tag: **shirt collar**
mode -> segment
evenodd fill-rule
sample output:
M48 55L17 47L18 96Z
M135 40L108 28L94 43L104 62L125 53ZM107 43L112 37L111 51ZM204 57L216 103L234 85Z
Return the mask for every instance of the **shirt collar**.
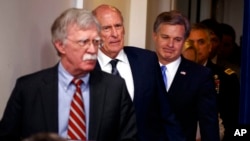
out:
M61 80L59 80L65 88L68 88L71 83L72 79L73 81L73 76L67 71L66 71L61 62L60 62L58 66L59 78ZM90 75L89 73L83 77L79 78L85 83L83 84L87 84L89 83L89 79Z
M98 52L98 61L101 66L105 66L109 65L109 62L113 59L111 58L106 55L99 49ZM128 63L128 61L125 53L123 49L118 53L117 57L116 55L116 60L117 58L120 62L127 63Z
M181 57L178 58L174 61L166 65L165 65L167 69L167 72L172 76L174 76L179 66L181 61ZM162 66L164 65L160 63L160 66ZM169 71L170 70L172 71Z
M176 60L164 66L168 67L166 68L171 70L171 68L175 68L178 67L181 61L181 57L178 57ZM160 62L160 66L163 66L162 62L161 64Z
M181 61L181 57L178 58L174 61L166 65L166 67L170 69L171 71L171 68L178 68L179 65Z

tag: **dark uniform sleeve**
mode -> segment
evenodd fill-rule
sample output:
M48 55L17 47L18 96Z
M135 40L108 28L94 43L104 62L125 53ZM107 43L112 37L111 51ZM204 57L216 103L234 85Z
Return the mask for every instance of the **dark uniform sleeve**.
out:
M225 141L230 140L231 136L232 138L233 136L234 131L238 124L239 106L240 88L240 84L237 76L236 73L232 70L228 68L226 68L223 73L221 77L221 82L219 94L218 99L219 105L219 109L221 117L223 121L224 129L225 127L224 137L223 141Z

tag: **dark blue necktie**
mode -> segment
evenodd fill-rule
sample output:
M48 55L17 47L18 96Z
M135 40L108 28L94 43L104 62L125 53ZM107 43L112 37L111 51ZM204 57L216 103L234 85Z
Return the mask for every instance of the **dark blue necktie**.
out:
M117 64L119 60L118 59L114 59L110 61L111 66L112 66L111 74L115 75L120 76L118 71L116 67Z
M167 81L166 70L167 70L166 66L161 66L161 69L164 82L166 88L167 90Z

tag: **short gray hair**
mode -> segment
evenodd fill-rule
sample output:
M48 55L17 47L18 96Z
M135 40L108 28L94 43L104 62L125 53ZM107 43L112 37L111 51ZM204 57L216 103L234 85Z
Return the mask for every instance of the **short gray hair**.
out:
M54 41L59 40L64 41L64 40L67 36L67 29L69 25L75 24L81 28L84 29L86 29L96 26L99 34L100 30L100 26L99 23L93 15L91 11L84 9L70 8L65 11L56 19L52 25L51 29L52 41L52 42L56 42Z
M158 32L159 27L161 24L165 25L163 24L174 25L183 25L185 29L185 33L184 35L185 39L189 36L190 30L190 23L186 16L184 16L181 12L176 10L171 10L173 11L164 12L160 13L157 17L154 23L153 28L153 32Z

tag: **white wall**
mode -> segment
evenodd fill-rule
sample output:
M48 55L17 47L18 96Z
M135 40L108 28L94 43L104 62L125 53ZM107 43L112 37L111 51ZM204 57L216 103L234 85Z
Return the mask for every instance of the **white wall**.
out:
M8 99L15 83L16 78L29 73L54 65L58 60L55 50L52 45L50 39L50 29L51 25L54 20L61 12L67 8L75 5L75 0L1 0L0 3L0 71L0 87L1 91L0 96L0 119L2 116L2 114Z
M141 48L145 48L145 47L146 41L145 43L146 35L146 30L147 12L147 1L145 0L131 0L130 8L129 21L128 38L128 45L136 46Z

